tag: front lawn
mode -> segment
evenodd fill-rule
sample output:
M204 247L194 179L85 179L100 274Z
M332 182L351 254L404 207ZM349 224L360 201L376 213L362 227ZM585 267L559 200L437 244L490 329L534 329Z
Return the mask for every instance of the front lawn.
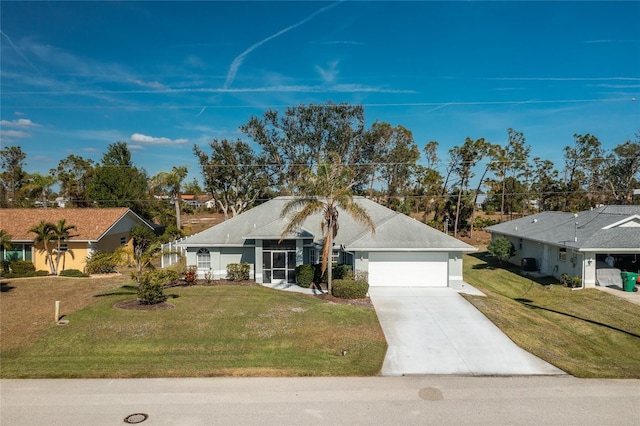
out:
M67 326L53 325L53 304L38 314L51 320L46 325L8 346L3 345L1 355L1 378L74 377L191 377L214 376L281 376L374 375L379 372L386 352L386 342L373 309L332 303L302 294L278 291L258 286L210 286L176 287L166 290L174 309L153 311L120 310L113 307L117 302L135 298L135 288L130 284L106 289L103 283L86 307L66 314ZM36 283L32 280L4 280L1 308L16 303L29 303L19 297L21 293L32 294L34 285L40 290L37 297L56 299L58 290L56 278L44 278L51 281ZM3 315L1 321L3 335L24 332L18 324L7 324ZM84 290L95 283L90 279L77 278L74 285Z
M519 275L518 271L500 268L485 252L465 256L465 280L485 293L488 297L464 296L517 344L528 351L576 377L623 378L640 378L640 307L596 289L571 290L558 284L550 284L555 280L539 281Z

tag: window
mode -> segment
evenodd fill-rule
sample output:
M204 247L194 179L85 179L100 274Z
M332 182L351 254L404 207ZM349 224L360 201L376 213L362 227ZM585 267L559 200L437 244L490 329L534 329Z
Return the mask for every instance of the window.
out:
M566 248L560 248L559 251L559 260L564 261L566 261L567 256L567 252Z
M124 246L125 244L126 246L127 240L126 236L124 236L120 238L120 245Z
M66 243L61 243L59 246L59 251L62 252L67 252L68 250L68 244Z
M202 270L206 270L210 269L211 265L211 262L210 253L208 249L202 248L197 253L197 269Z

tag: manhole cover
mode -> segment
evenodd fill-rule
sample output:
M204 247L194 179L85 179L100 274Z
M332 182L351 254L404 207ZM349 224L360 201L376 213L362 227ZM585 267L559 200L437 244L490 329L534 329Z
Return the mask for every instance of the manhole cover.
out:
M125 417L124 422L130 424L135 424L143 422L148 418L148 415L143 413L135 413Z

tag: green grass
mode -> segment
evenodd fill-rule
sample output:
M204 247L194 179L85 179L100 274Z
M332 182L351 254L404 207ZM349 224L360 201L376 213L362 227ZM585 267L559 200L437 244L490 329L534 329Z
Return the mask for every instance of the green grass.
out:
M175 309L152 311L119 310L112 307L116 302L135 298L135 289L129 285L115 291L101 295L89 306L65 316L69 323L65 326L50 325L30 343L2 352L1 377L6 378L74 377L188 377L225 376L313 376L376 375L381 368L387 346L374 310L353 306L329 303L305 295L278 291L260 287L223 286L171 288L166 291ZM340 353L343 348L349 349L344 357Z
M597 289L572 290L562 286L552 279L534 281L530 278L519 275L517 271L500 268L484 253L465 256L465 280L485 293L488 297L464 296L491 320L517 344L528 351L576 377L621 378L640 378L640 306L625 301Z

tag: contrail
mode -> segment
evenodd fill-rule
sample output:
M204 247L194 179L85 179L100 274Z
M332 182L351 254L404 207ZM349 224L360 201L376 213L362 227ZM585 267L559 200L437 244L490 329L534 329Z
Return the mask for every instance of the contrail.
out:
M343 1L339 1L327 6L323 7L297 23L285 28L270 36L254 44L247 49L235 58L231 64L223 88L227 90L234 80L238 70L246 55L247 55L257 48L271 40L287 32L304 24L318 15L332 8Z
M1 30L0 29L0 34L4 37L6 38L10 45L19 56L36 71L39 72L39 71L29 60L21 51L12 41L7 34L6 34Z

